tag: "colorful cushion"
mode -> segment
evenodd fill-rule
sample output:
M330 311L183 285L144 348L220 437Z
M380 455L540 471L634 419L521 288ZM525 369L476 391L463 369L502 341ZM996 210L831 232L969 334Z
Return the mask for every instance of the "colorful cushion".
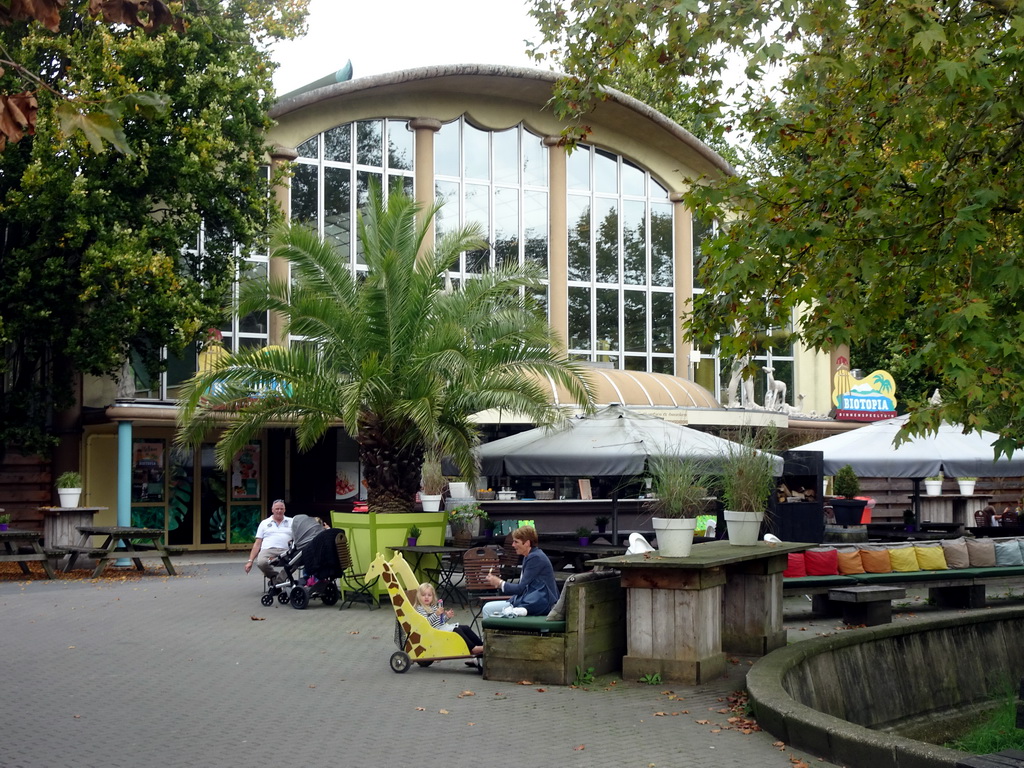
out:
M970 567L970 562L966 542L962 537L957 539L943 540L941 543L944 553L947 567L951 569L960 569Z
M1020 546L1017 539L995 540L995 553L996 565L1003 566L1009 566L1024 565L1024 557L1022 557Z
M807 575L812 576L838 575L838 562L836 549L832 548L825 549L816 549L808 550L804 552Z
M884 548L862 547L860 551L862 564L866 573L888 573L892 571L892 568L889 551Z
M798 553L789 553L787 567L783 574L783 578L795 578L807 576L804 554L802 551Z
M856 549L852 550L837 550L837 559L838 571L840 575L849 575L866 573L862 564L860 551Z
M911 545L906 547L889 547L889 554L893 572L911 572L920 570L915 550Z
M970 567L974 568L983 567L994 567L996 563L995 558L995 548L993 540L989 539L965 539L969 557Z
M914 548L919 569L932 571L939 570L947 570L947 565L943 548L939 545L915 545ZM1020 551L1017 547L1018 555Z

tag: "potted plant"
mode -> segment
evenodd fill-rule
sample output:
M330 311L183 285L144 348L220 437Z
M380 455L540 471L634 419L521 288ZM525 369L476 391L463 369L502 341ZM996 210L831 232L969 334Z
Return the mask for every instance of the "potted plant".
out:
M576 531L579 541L580 546L588 546L590 541L591 531L587 526L580 526Z
M607 526L610 521L608 516L601 515L595 518L595 525L599 534L603 534L606 532Z
M421 491L420 498L423 510L433 512L439 511L443 494L447 484L442 468L440 458L434 453L430 452L425 456L421 471Z
M408 546L416 546L418 538L421 534L421 529L417 525L413 524L408 531L407 540Z
M974 494L977 477L958 477L957 479L960 496L973 496Z
M0 531L7 531L11 520L11 515L6 513L0 515Z
M851 465L847 464L840 468L835 476L833 484L833 493L835 497L830 501L837 524L845 526L861 524L864 509L867 504L866 500L854 498L860 494L860 487L859 480Z
M81 474L76 471L67 471L58 476L56 483L61 508L74 508L79 506L83 482Z
M486 538L490 538L493 536L494 528L494 524L485 511L483 511L479 518L481 535Z
M660 554L671 557L685 557L689 555L692 545L697 516L706 510L708 502L708 487L710 479L702 467L692 459L669 456L654 456L648 460L648 470L651 476L653 498L647 501L647 507L655 514L652 518Z
M458 546L468 546L474 534L474 527L479 519L485 515L482 509L476 502L470 502L452 508L449 512L449 522L451 526L453 537Z
M729 542L734 545L749 546L756 544L774 487L776 461L774 455L758 447L758 440L752 436L746 436L731 449L725 461L725 470L722 477L722 491Z
M924 482L927 496L941 496L942 492L943 476L941 472L935 476L927 477Z

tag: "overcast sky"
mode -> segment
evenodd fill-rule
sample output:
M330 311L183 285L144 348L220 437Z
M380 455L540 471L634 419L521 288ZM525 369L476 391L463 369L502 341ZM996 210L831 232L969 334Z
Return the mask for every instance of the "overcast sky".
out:
M274 59L281 65L273 78L279 95L335 72L351 59L355 78L428 65L471 63L535 66L526 55L524 39L539 39L534 23L527 15L525 3L518 0L391 0L373 2L366 0L311 0L307 36L276 46Z

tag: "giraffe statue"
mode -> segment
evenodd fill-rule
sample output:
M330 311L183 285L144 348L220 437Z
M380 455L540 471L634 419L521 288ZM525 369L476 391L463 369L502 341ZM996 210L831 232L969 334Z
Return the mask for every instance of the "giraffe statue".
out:
M387 589L398 621L406 637L404 651L415 661L429 661L454 658L468 658L466 642L456 633L433 628L426 617L415 610L414 599L400 582L398 576L383 555L379 553L368 568L365 578L379 577Z

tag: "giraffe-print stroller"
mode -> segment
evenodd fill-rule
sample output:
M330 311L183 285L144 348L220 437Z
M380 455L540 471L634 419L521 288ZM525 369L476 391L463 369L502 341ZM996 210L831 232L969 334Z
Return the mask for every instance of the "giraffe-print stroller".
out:
M398 577L402 569L394 567L379 553L367 571L366 578L380 577L387 588L398 623L395 639L398 649L390 656L390 668L397 673L406 673L412 661L422 667L429 667L434 661L455 660L467 660L467 665L482 674L482 657L470 654L464 640L454 632L437 629L431 626L427 618L414 609L416 583L405 583Z

